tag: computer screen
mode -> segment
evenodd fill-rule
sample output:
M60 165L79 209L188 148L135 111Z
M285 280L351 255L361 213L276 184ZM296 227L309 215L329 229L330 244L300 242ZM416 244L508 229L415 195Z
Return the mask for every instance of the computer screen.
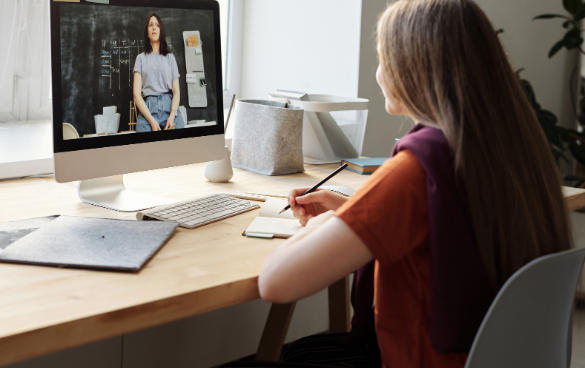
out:
M223 112L221 64L221 49L219 25L219 7L216 1L158 0L100 0L69 2L52 0L51 5L51 40L54 142L54 154L218 135L223 136ZM145 170L144 166L114 170L120 173ZM185 164L185 160L178 159L177 164Z
M207 2L163 2L164 6L144 6L155 2L140 2L140 6L124 6L128 1L111 1L107 4L97 4L93 2L63 2L53 1L51 6L53 31L52 35L53 61L58 63L59 68L54 68L53 81L60 81L59 92L54 94L54 119L73 127L83 143L57 142L59 147L65 149L84 149L104 145L95 139L108 137L109 144L147 141L203 135L220 132L223 121L218 114L223 101L218 101L221 79L216 66L219 60L216 31L217 15ZM141 101L136 101L135 75L141 77ZM113 137L142 132L156 133L135 140L129 137ZM159 50L152 50L151 39L158 36ZM166 124L172 106L176 110L172 123ZM153 119L161 123L163 129L153 131ZM188 134L178 129L193 129ZM77 138L75 134L66 135L65 138Z
M58 182L101 178L133 172L221 159L224 154L224 131L219 6L216 1L168 0L80 0L76 2L52 0L50 4L53 129L55 176Z

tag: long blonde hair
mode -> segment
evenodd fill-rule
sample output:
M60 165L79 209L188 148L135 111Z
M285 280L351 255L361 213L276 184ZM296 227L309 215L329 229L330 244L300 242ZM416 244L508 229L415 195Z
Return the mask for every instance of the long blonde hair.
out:
M540 256L572 248L572 240L567 210L562 196L560 178L543 133L516 77L493 27L479 6L471 0L401 0L389 6L378 21L377 36L380 63L383 73L393 86L393 92L411 114L421 121L437 124L444 133L454 155L459 189L467 204L477 245L493 285L499 288L511 275L525 264Z

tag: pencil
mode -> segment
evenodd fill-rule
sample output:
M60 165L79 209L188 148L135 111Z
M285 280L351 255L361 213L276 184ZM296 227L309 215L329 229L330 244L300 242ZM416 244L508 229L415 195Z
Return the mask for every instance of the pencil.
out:
M342 170L348 166L347 163L345 163L342 165L329 175L314 186L301 195L302 196L303 196L310 193L314 191L330 179L337 174ZM280 214L291 208L290 204L289 204L281 211L278 213Z

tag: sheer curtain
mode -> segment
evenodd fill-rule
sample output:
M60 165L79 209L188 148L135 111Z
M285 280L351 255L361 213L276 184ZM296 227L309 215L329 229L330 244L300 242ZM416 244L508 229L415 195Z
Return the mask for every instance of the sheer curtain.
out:
M0 122L33 120L50 118L51 114L50 99L50 44L48 14L48 0L0 0L0 33L9 37L4 44L4 52L0 53Z

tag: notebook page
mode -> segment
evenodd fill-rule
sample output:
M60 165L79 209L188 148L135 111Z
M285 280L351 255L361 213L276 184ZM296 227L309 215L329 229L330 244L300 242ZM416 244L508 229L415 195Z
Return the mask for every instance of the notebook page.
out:
M293 215L293 213L291 209L288 210L279 215L279 213L284 207L288 205L287 199L275 198L268 198L261 206L260 217L271 217L283 219L289 219L298 221Z

